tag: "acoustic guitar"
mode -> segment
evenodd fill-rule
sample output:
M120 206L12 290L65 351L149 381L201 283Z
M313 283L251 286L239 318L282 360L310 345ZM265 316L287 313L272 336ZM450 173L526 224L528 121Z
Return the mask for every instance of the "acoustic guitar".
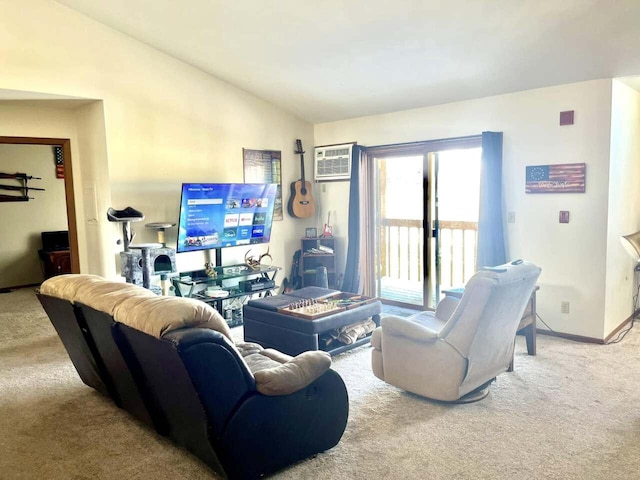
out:
M311 182L305 180L304 153L301 140L297 138L296 143L297 148L295 153L300 155L301 175L301 179L291 183L291 194L288 206L288 211L291 216L298 218L308 218L313 216L315 212L315 205L313 197L311 193Z

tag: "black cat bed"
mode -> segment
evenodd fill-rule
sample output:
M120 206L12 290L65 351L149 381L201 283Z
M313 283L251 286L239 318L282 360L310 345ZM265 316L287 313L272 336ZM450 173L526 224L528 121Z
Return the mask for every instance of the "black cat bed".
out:
M107 217L108 221L113 222L134 222L143 220L145 218L143 213L131 207L127 207L122 210L117 210L113 208L109 208L107 211Z

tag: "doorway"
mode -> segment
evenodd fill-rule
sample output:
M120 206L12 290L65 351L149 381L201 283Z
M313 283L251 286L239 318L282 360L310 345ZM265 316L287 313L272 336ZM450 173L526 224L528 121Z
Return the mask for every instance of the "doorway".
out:
M464 285L475 271L480 175L481 137L466 138L373 148L367 152L371 160L374 196L372 217L375 221L374 253L375 293L384 303L412 308L435 309L445 289Z
M62 152L63 162L65 202L66 206L67 226L69 234L69 243L71 270L74 274L80 272L78 248L78 238L77 231L75 198L73 188L73 178L71 154L70 139L50 138L18 137L12 137L0 136L0 144L21 145L34 145L60 147ZM52 160L51 169L56 168Z

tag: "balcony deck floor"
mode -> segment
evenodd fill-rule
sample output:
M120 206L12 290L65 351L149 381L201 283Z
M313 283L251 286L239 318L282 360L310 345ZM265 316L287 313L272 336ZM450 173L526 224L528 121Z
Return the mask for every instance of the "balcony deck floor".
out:
M382 304L382 317L389 315L392 315L400 317L408 317L422 310L421 309L417 309L402 307L394 305Z
M422 282L403 280L386 277L382 277L380 284L380 298L393 301L414 305L421 308L423 304L423 291Z

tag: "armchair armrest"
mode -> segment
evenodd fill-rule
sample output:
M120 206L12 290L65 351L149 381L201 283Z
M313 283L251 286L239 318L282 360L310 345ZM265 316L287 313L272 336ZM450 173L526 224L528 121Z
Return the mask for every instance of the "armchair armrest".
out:
M395 316L388 316L381 319L381 324L383 333L398 336L402 336L417 341L430 342L438 339L438 332L409 319Z
M295 357L276 367L260 370L254 373L257 390L262 394L271 396L282 395L288 395L306 387L326 372L331 367L331 357L327 352L317 351L308 351L302 353Z
M444 321L448 321L451 316L456 309L459 304L460 299L455 297L449 296L445 296L438 304L436 309L435 316L439 319Z

